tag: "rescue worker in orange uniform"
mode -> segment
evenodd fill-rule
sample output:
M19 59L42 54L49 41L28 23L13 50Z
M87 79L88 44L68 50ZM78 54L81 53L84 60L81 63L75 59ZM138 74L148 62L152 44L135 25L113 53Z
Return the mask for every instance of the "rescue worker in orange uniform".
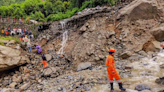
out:
M107 70L110 83L111 87L111 92L113 92L114 88L113 87L113 79L114 77L117 81L119 86L119 88L121 91L125 91L126 89L122 87L122 82L120 81L120 77L116 70L114 64L115 66L115 62L113 57L115 52L115 49L111 48L110 50L109 48L109 55L106 60Z
M47 66L47 61L44 53L42 55L42 60L43 58L42 62L45 69Z

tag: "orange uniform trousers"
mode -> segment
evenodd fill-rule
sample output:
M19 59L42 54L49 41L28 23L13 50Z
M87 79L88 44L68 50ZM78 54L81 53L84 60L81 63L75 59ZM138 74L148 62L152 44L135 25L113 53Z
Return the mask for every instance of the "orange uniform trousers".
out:
M117 79L115 80L120 80L120 77L116 70L114 68L114 73L111 72L113 71L109 68L107 68L108 76L109 80L113 81L113 78Z
M47 61L43 60L42 62L45 69L47 66Z

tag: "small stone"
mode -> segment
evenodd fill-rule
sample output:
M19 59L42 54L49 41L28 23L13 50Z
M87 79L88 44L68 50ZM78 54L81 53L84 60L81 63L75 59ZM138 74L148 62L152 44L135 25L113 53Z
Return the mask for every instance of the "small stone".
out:
M125 66L125 69L132 69L132 67L130 66Z
M52 60L52 55L48 54L45 55L45 56L47 60L48 61Z
M9 87L14 88L16 88L14 87L18 84L15 82L14 82L10 84Z
M13 82L17 82L18 83L22 82L22 77L20 76L16 77L13 77L12 81L13 79Z
M26 83L20 87L20 90L26 90L30 87L30 83Z
M98 61L101 59L99 57L95 57L95 60Z

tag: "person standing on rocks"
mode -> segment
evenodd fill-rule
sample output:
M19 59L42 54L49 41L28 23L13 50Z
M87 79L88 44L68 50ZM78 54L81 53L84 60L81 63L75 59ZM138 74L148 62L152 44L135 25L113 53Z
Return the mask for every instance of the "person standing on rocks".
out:
M47 60L44 53L43 52L42 57L43 61L42 59L43 67L46 68L47 66Z
M109 55L106 60L107 70L110 83L111 87L111 92L115 91L114 90L113 85L113 78L115 78L117 80L119 87L121 91L125 91L126 89L122 87L122 82L120 81L120 77L116 70L114 64L115 66L115 62L113 57L115 52L115 49L111 48L110 50L109 48Z
M27 42L27 46L29 50L29 53L32 53L32 50L30 42Z

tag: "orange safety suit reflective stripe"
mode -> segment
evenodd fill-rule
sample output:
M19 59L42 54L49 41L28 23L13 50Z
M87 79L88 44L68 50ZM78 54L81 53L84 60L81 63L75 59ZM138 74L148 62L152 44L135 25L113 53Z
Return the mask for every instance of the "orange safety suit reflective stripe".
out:
M115 66L115 63L112 55L109 55L106 60L107 69L109 80L113 80L114 77L116 80L120 80L120 77L116 70L114 64ZM114 73L113 74L113 72L114 72Z
M45 69L47 66L47 61L43 60L42 62Z

